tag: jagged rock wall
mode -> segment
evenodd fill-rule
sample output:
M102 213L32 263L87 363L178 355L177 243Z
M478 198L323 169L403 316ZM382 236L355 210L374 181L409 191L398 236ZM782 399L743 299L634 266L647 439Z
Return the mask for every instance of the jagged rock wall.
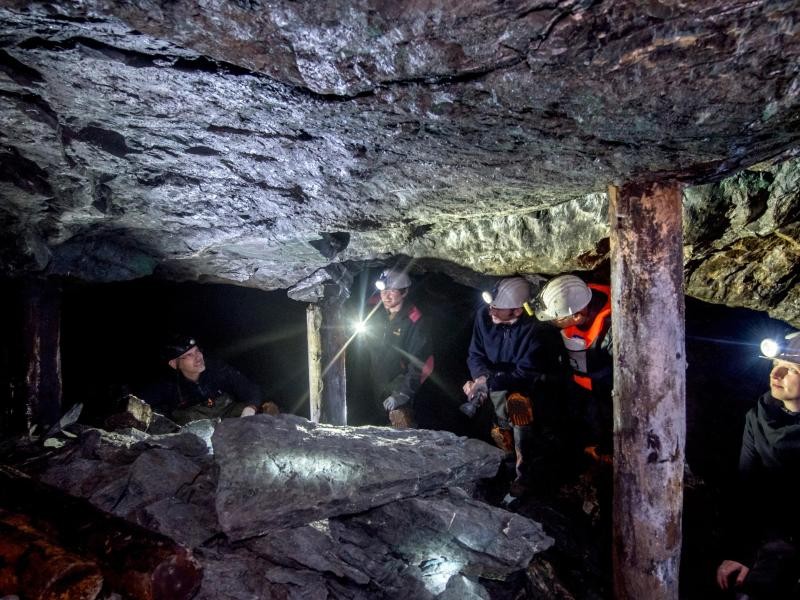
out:
M268 289L296 287L333 263L386 259L398 253L416 257L420 267L442 269L471 284L475 273L551 273L597 269L607 257L606 183L641 177L716 178L765 158L791 156L798 143L800 8L791 1L710 0L700 3L581 2L541 3L314 2L125 2L6 2L0 10L0 274L46 274L106 282L157 274L167 278L227 282ZM760 185L741 174L734 182L687 192L687 290L698 298L759 309L798 325L796 163L762 170ZM329 234L339 234L340 246L318 245Z

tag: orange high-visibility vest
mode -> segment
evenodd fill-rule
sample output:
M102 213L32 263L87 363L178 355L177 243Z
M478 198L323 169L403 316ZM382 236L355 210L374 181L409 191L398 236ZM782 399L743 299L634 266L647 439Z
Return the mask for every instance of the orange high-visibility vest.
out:
M590 391L592 390L592 381L591 377L592 369L590 363L590 350L596 347L610 327L611 305L611 290L609 286L588 283L588 287L606 295L606 302L597 314L588 329L584 330L574 325L566 328L561 331L570 360L573 371L573 378L576 384ZM575 344L569 344L570 340L583 340L583 349L571 348Z

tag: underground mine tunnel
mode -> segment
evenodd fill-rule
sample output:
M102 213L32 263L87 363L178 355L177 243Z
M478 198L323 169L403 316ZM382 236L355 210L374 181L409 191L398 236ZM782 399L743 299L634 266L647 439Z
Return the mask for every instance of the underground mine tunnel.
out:
M800 163L798 155L800 7L792 0L490 2L179 1L123 3L7 0L0 5L0 431L0 597L437 599L468 598L715 598L746 563L721 563L738 532L726 510L737 495L763 506L769 488L760 484L736 488L738 448L749 408L763 408L782 427L795 419L790 331L800 328ZM419 359L418 428L376 426L404 403L401 395L365 402L377 352L368 330L352 337L352 314L364 315L378 275L398 262L406 263L418 312L431 328L433 372ZM538 380L549 394L504 400L529 449L527 489L516 488L515 453L505 433L492 436L495 391L466 365L477 314L535 328L556 367ZM535 294L545 282L571 281L592 313L612 310L606 370L607 447L574 444L581 421L567 412L600 392L563 358L580 356L575 337L517 313L527 302L502 297L500 279L518 276L511 288ZM205 409L262 411L246 418L170 419L141 399L153 379L185 392L176 371L202 377L213 359L230 365L212 369L247 396L242 406L207 395ZM583 312L567 301L567 313L551 314L586 343ZM758 344L767 334L778 340L774 378ZM757 598L759 568L736 589ZM173 331L195 336L163 344L160 337ZM474 404L462 411L466 381ZM393 337L387 315L374 316ZM486 309L480 292L494 292ZM772 517L771 507L748 513Z

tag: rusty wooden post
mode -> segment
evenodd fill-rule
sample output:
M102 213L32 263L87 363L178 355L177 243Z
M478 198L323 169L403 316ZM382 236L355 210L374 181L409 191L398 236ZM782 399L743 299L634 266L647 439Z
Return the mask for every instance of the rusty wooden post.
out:
M613 561L615 598L622 600L647 598L651 600L677 599L681 541L685 431L685 337L682 244L682 191L678 184L645 183L609 188L614 378L614 446Z
M61 416L62 386L60 344L61 314L61 295L59 287L52 282L41 280L31 280L24 288L24 359L25 363L24 390L25 406L29 428L35 424L45 428L56 422Z
M318 304L309 304L307 310L307 323L309 370L310 416L311 421L345 426L347 422L346 397L346 376L344 347L346 343L342 322L341 303L324 301Z

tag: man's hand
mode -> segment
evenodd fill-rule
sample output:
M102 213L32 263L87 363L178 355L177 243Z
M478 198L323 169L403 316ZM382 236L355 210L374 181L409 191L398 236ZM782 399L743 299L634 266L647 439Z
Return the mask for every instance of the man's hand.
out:
M732 579L735 575L734 587L740 588L749 572L748 567L736 561L728 560L724 560L719 566L717 570L717 585L723 590L728 590Z
M487 382L487 376L481 376L473 380L468 381L463 385L462 389L468 398L472 396L483 388L483 392L484 391L488 393Z
M383 405L384 409L388 411L392 411L407 403L411 399L405 394L401 393L397 393L388 397L383 401Z
M256 408L253 406L247 406L242 410L241 417L247 417L252 416L256 414Z

